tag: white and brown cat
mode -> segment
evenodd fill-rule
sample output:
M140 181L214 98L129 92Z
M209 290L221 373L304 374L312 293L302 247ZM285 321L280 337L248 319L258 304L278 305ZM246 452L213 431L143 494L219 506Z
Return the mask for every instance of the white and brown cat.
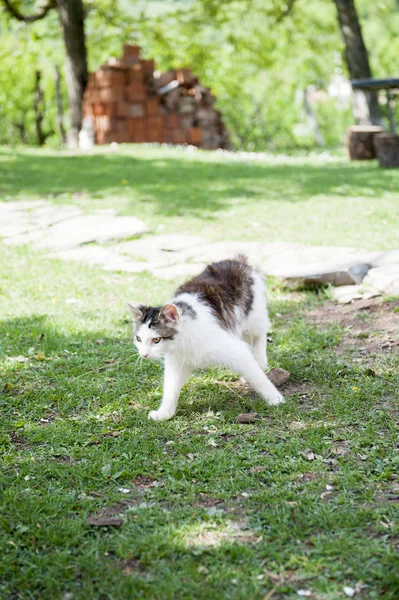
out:
M264 281L262 276L249 265L245 257L241 256L233 260L225 260L208 265L202 273L180 286L171 300L162 306L151 307L129 303L134 319L134 342L141 356L150 360L165 359L163 398L159 410L149 412L149 419L164 420L172 418L176 411L181 388L196 369L217 365L226 367L242 376L269 405L277 405L285 400L263 372L267 366L266 346L269 323Z

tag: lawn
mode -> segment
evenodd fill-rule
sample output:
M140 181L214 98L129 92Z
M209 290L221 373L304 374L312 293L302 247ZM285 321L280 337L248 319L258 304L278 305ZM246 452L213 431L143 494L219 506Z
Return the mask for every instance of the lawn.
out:
M127 146L114 153L99 147L92 155L75 156L47 151L27 150L22 152L0 149L0 199L8 200L49 198L58 203L77 203L87 210L114 207L122 214L133 214L141 218L153 228L165 233L179 231L191 233L200 231L211 239L228 239L296 242L319 245L357 246L367 249L388 249L399 246L399 170L380 169L376 162L350 163L342 157L270 157L262 162L243 158L236 160L225 158L221 153L189 152L182 149Z
M313 599L336 600L355 590L358 599L397 599L399 594L398 360L394 349L388 351L378 316L383 309L391 321L399 318L399 301L367 305L360 311L333 310L326 293L286 292L274 279L268 282L273 325L269 354L271 364L291 371L285 405L269 407L240 385L230 372L214 370L196 374L184 388L177 416L169 422L148 422L147 413L158 406L162 390L162 365L138 361L131 339L130 318L125 301L139 296L144 302L161 303L175 286L145 274L105 273L97 268L51 260L28 248L0 247L0 378L2 475L0 486L0 598L29 600L222 599L281 600L298 598L301 590ZM143 219L156 232L198 232L210 238L276 240L380 248L398 247L399 172L379 170L374 164L348 164L341 158L272 158L268 161L235 160L216 154L144 147L107 153L102 149L81 158L48 151L0 151L0 192L2 200L51 198L55 202L76 202L88 210L110 206ZM122 519L120 527L88 525L88 517ZM236 422L238 414L255 410L261 418L247 426Z

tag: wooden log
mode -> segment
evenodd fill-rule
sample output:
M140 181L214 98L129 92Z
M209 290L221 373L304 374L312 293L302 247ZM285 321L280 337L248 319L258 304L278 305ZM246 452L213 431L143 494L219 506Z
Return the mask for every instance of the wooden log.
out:
M348 128L346 136L346 147L350 160L370 160L376 158L376 152L374 144L374 139L377 134L383 132L383 128L376 126L353 126Z
M187 132L187 141L189 144L196 145L200 145L202 141L202 130L198 127L191 127Z
M127 99L131 102L144 102L147 97L147 91L145 85L141 83L131 83L127 89L126 87L126 93Z
M119 101L124 100L125 96L125 87L123 86L115 85L111 87L105 87L98 90L96 95L98 100L102 102Z
M116 69L112 67L107 66L103 66L100 70L96 72L95 82L97 87L123 87L125 84L125 69Z
M125 82L128 87L131 84L139 83L143 83L144 79L144 73L142 67L143 66L139 63L129 67L126 71L126 77Z
M399 135L385 132L383 133L379 133L375 136L374 141L378 160L381 167L399 167Z
M171 70L169 71L161 74L159 78L156 79L156 83L158 87L163 87L170 83L176 79L176 74L175 70Z
M160 106L158 98L147 98L146 103L146 111L148 116L158 116L160 113Z
M180 127L180 118L178 114L174 113L170 113L170 114L165 115L165 127L171 129L179 129Z
M148 60L142 60L141 63L142 70L145 78L148 78L153 76L155 65L154 66L154 61L155 60L152 59Z
M146 112L144 103L134 102L136 103L133 103L129 104L129 116L133 118L142 118L144 117Z
M133 65L139 63L140 58L140 52L141 50L139 46L135 46L126 44L123 47L123 55L122 60L123 64L128 66Z

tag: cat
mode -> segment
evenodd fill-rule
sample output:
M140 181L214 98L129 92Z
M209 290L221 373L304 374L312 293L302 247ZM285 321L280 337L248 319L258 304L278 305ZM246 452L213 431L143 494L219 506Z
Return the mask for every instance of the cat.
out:
M264 372L267 366L267 333L270 323L268 316L264 278L248 264L246 257L240 255L236 258L213 263L207 266L203 272L180 286L171 300L162 306L152 307L128 303L133 315L133 326L134 342L142 358L153 360L165 358L163 399L159 408L149 413L149 419L164 420L172 418L176 411L181 388L196 369L214 365L224 366L242 376L261 397L271 405L280 404L285 399L269 380Z

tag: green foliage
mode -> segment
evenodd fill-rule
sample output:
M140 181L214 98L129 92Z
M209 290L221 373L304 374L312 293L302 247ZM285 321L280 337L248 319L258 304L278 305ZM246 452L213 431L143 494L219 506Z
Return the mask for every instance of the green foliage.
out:
M230 1L202 0L138 2L102 0L87 5L86 32L90 70L96 69L111 56L119 56L123 42L140 43L146 57L154 57L159 70L188 65L216 95L235 147L249 149L292 149L299 146L312 147L315 142L310 130L300 97L307 86L312 85L326 91L333 76L347 74L343 59L343 45L332 0L299 0L286 6L275 0ZM43 83L47 104L45 128L57 132L49 141L55 143L60 140L55 121L54 65L64 62L64 48L57 14L53 10L43 21L28 25L12 21L3 10L0 14L0 143L14 143L21 141L20 126L25 123L25 142L36 143L32 108L33 98L33 71L39 67L43 72ZM375 76L391 76L399 49L399 42L396 33L399 26L399 10L396 0L358 0L358 9ZM344 111L333 101L313 106L323 135L329 146L342 142L346 127L352 120L349 108Z

